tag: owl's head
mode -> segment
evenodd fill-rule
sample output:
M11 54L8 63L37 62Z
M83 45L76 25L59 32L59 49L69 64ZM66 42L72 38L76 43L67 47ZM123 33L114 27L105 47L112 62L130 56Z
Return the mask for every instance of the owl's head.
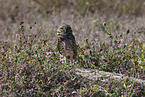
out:
M58 37L61 38L59 37L64 37L68 35L72 34L72 30L70 26L66 24L63 24L65 25L60 26L57 31L57 37Z

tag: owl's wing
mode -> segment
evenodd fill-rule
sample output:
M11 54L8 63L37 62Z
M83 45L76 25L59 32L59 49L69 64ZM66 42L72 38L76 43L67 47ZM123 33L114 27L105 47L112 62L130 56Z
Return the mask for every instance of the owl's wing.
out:
M69 38L70 44L72 48L74 53L73 57L75 58L77 55L77 47L76 43L75 38L72 34Z
M61 51L61 42L58 38L58 42L57 47L60 54L62 54Z

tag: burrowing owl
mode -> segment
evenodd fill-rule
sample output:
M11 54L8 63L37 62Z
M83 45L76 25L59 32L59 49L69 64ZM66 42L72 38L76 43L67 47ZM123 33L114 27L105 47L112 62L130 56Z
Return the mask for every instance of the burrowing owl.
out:
M65 25L60 26L57 31L58 45L57 46L60 53L61 54L65 57L66 57L65 61L68 59L72 59L70 60L75 59L76 59L77 53L77 48L75 38L73 35L71 27L69 25L63 24Z

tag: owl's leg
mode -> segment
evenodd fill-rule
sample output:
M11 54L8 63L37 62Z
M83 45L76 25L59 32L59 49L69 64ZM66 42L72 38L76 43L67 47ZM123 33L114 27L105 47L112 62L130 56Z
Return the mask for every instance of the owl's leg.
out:
M68 57L64 57L65 61L65 65L68 63L70 63L70 65L73 65L74 61L73 58Z
M70 65L73 65L73 60L74 59L70 58Z
M66 65L67 59L68 58L64 57L65 61L65 65Z

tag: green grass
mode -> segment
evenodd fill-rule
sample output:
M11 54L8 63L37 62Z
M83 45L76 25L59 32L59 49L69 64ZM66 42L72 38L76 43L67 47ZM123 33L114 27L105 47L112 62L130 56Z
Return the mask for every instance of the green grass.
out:
M0 53L0 95L3 96L81 96L108 96L124 96L143 97L145 94L145 86L140 84L135 81L123 80L117 80L113 78L101 77L95 80L95 81L74 73L76 68L95 69L102 71L116 73L135 78L145 80L145 26L144 28L145 22L145 4L144 0L117 0L119 1L111 0L68 0L70 1L64 0L63 1L57 0L32 0L34 1L25 0L21 1L17 0L14 1L10 0L0 0ZM71 25L77 42L78 50L78 59L72 66L69 64L65 65L62 57L58 52L56 47L57 43L57 39L56 34L58 26L62 25L64 23ZM102 82L102 80L107 80L107 82Z

